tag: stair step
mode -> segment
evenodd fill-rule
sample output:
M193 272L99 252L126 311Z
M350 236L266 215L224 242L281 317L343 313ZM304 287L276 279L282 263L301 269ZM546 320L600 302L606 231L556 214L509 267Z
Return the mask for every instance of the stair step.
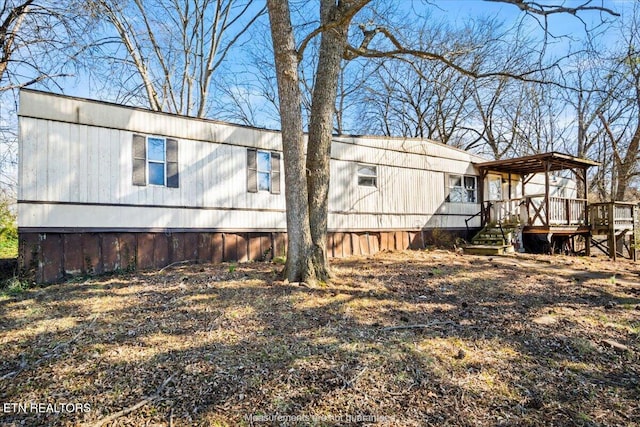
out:
M512 245L468 245L464 247L464 253L472 255L503 255L508 253L512 253L515 251Z
M485 241L480 240L476 241L475 240L471 242L472 245L476 245L493 246L504 246L506 245L504 241L497 242Z
M512 246L508 244L513 240L514 227L493 227L489 226L484 228L471 239L472 246L487 246L491 247Z

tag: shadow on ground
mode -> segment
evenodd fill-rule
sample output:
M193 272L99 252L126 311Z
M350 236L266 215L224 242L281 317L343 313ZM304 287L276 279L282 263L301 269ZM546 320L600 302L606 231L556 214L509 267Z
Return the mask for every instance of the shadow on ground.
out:
M0 402L89 403L91 411L67 413L1 413L0 422L9 425L93 425L100 422L139 425L430 425L485 426L504 425L632 425L640 416L637 400L640 391L638 266L630 264L603 264L587 259L557 258L564 263L554 265L531 258L485 258L424 251L380 254L373 257L336 260L333 265L336 276L331 285L314 287L277 281L275 265L263 264L188 266L159 272L91 279L33 290L1 301Z

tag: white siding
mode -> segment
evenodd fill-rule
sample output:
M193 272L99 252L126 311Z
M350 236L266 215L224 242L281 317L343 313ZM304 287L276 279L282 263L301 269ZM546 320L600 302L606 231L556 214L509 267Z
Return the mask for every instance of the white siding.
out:
M155 207L63 205L30 204L20 203L19 207L20 227L91 228L97 227L113 229L142 229L153 228L162 229L166 228L177 229L209 229L246 231L253 230L281 230L286 228L284 213L278 212L244 211L197 209Z
M281 151L281 140L278 132L231 125L158 113L97 102L23 90L21 94L20 115L21 136L19 225L23 227L136 228L168 228L236 230L285 229L285 204L284 173L281 174L281 195L247 192L247 147ZM464 228L464 219L479 211L479 204L446 204L445 174L449 173L477 175L472 162L485 160L455 148L425 140L364 137L335 137L332 148L329 228L337 230L416 229L427 227ZM153 135L178 139L179 188L152 186L134 186L132 182L132 139L134 134ZM377 165L377 188L358 186L356 166L360 163Z

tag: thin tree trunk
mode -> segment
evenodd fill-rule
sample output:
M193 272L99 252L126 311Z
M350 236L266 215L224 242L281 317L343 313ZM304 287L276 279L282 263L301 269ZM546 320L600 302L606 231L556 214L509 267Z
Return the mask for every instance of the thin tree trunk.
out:
M307 162L307 176L309 199L311 238L313 243L313 261L318 280L327 280L331 276L327 256L328 201L330 176L330 156L334 114L341 63L347 39L348 20L322 32L315 84L313 92L309 128L309 134ZM333 0L321 0L321 25L326 26L342 18L339 8Z
M5 73L13 53L16 48L14 43L17 36L20 32L20 28L26 16L29 12L30 6L33 0L28 0L19 6L15 7L7 16L5 20L0 27L0 45L2 49L2 54L0 58L0 81Z
M309 218L308 197L305 168L305 159L301 105L302 101L298 71L299 62L296 50L288 2L280 0L268 0L267 5L270 19L278 87L285 177L287 230L288 236L287 258L283 276L290 281L314 281L316 277L312 259L312 243Z

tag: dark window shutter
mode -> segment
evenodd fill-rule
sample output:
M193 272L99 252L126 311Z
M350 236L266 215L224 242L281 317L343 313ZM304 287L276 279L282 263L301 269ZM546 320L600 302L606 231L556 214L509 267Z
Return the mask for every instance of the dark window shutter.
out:
M257 180L257 149L247 149L247 191L254 193L258 191Z
M142 186L146 186L146 139L143 135L133 135L132 150L132 163L133 167L132 180L133 185Z
M174 139L167 139L166 142L167 182L167 187L175 188L179 188L179 178L178 155L178 141Z
M280 153L271 153L271 194L280 194L281 190L280 189L280 157L281 157Z

